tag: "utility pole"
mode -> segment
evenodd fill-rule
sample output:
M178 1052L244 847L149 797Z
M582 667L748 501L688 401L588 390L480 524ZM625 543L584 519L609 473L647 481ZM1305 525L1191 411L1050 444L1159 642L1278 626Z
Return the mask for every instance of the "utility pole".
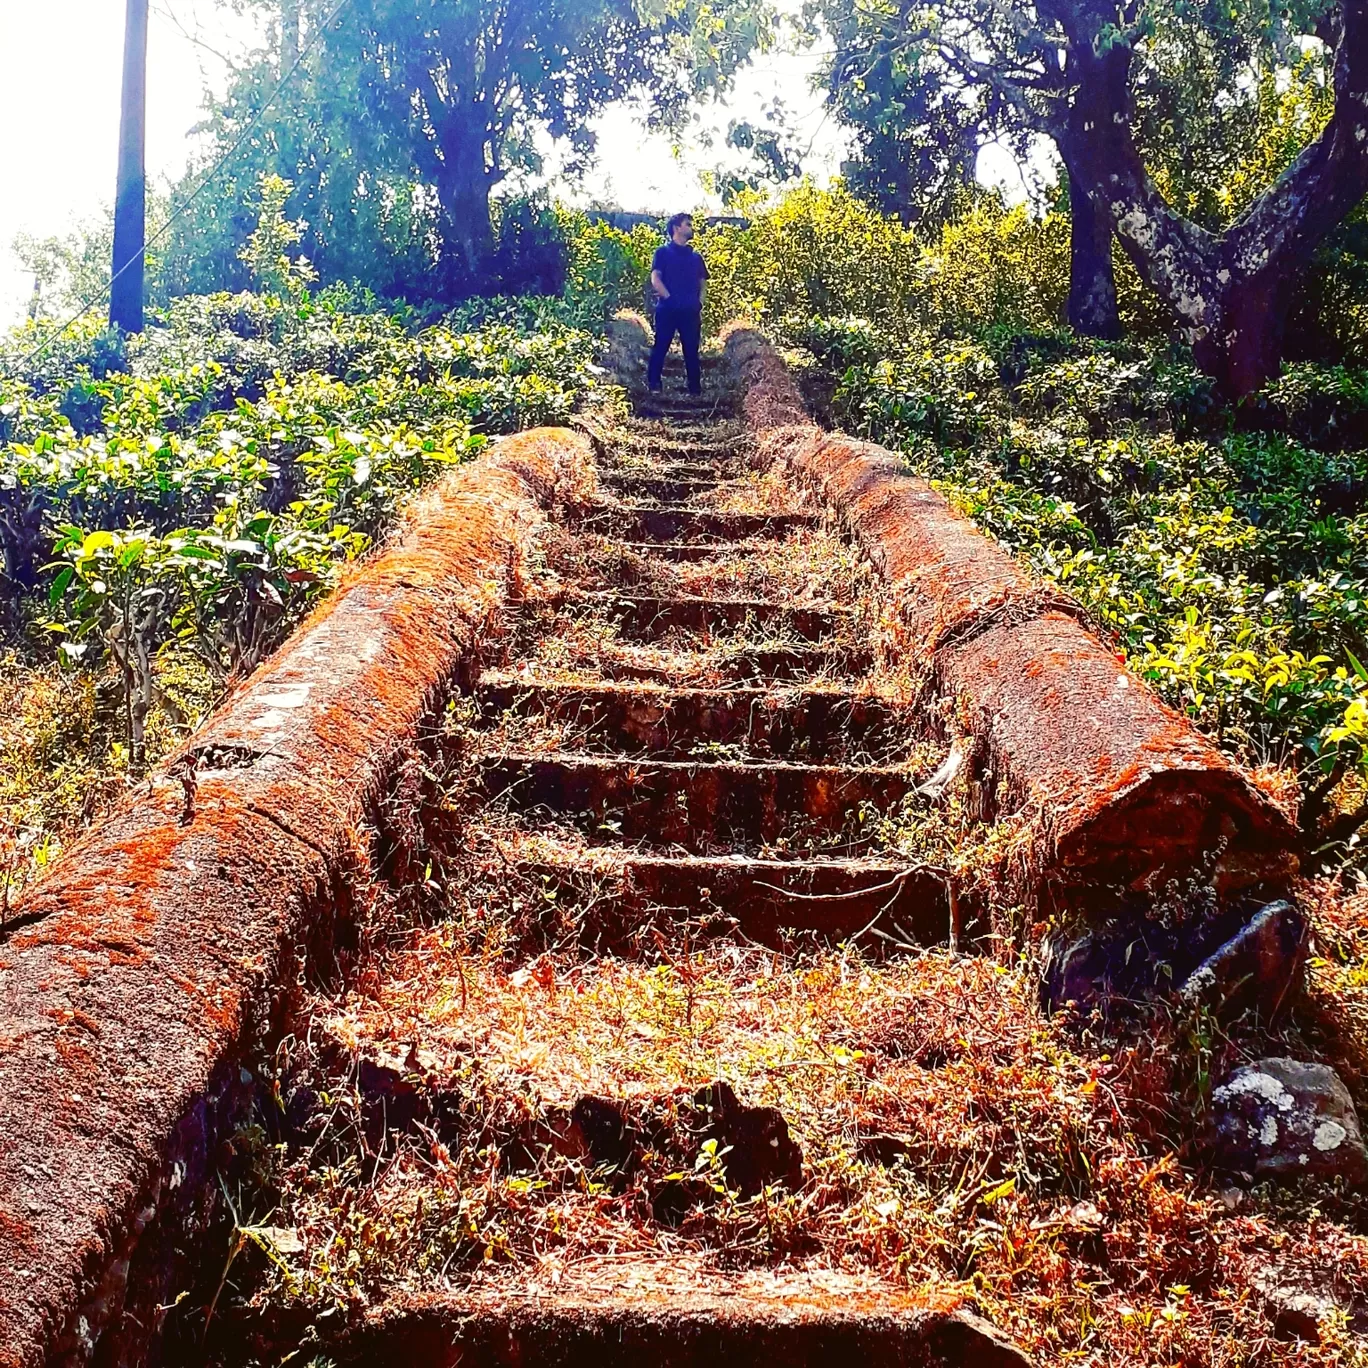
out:
M143 331L145 274L144 249L146 218L146 176L145 155L148 0L127 0L120 134L113 241L113 277L110 300L110 323L132 334Z

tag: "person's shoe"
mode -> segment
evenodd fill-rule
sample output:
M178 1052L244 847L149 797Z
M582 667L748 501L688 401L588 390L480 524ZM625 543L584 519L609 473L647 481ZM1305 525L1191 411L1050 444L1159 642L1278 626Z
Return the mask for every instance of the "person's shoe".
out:
M660 383L652 384L648 383L648 391L652 393L660 393L663 391L663 387Z

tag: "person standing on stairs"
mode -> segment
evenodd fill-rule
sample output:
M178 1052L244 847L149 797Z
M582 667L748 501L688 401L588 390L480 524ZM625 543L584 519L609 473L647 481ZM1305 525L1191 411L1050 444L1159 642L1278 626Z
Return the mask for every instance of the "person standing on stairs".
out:
M661 390L664 363L675 334L679 335L685 361L688 389L691 394L701 394L699 354L704 283L707 277L706 263L690 244L694 233L691 215L679 212L667 224L668 241L655 251L650 278L651 286L656 297L655 320L655 338L648 369L648 388L656 393Z

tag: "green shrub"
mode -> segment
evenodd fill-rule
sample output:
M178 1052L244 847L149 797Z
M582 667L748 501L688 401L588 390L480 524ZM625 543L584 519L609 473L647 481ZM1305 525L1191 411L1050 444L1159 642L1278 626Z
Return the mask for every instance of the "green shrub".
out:
M1368 684L1353 664L1368 657L1368 452L1323 451L1280 433L1240 430L1215 405L1207 380L1167 346L1064 344L1049 333L1016 346L1001 332L986 336L988 344L934 338L881 346L885 359L851 362L879 334L855 320L809 322L797 335L837 376L832 407L842 427L900 450L964 512L1078 600L1160 694L1245 758L1311 765L1366 757L1362 719ZM1268 400L1292 412L1293 396L1312 391L1323 411L1353 415L1360 398L1354 375L1302 369L1287 375Z
M1307 362L1287 366L1280 378L1266 388L1259 399L1286 429L1296 432L1312 444L1336 450L1368 447L1368 366L1324 365Z
M337 288L310 297L300 281L273 293L178 298L145 335L124 339L78 328L25 367L35 332L22 329L5 349L13 371L0 371L0 537L10 615L41 616L65 663L85 670L114 666L135 762L140 762L158 652L171 643L187 646L221 672L252 667L389 525L403 502L441 471L477 452L488 435L565 419L595 380L606 296L588 285L577 300L496 298L473 301L432 327L415 327L413 314L376 312L362 291ZM275 262L275 240L261 248Z

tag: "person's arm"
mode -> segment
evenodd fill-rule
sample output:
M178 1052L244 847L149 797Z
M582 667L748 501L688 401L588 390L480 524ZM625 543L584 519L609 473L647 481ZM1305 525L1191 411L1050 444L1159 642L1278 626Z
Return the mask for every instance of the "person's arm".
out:
M659 269L653 269L651 273L650 280L651 285L654 292L660 300L667 300L669 297L669 292L663 281Z

